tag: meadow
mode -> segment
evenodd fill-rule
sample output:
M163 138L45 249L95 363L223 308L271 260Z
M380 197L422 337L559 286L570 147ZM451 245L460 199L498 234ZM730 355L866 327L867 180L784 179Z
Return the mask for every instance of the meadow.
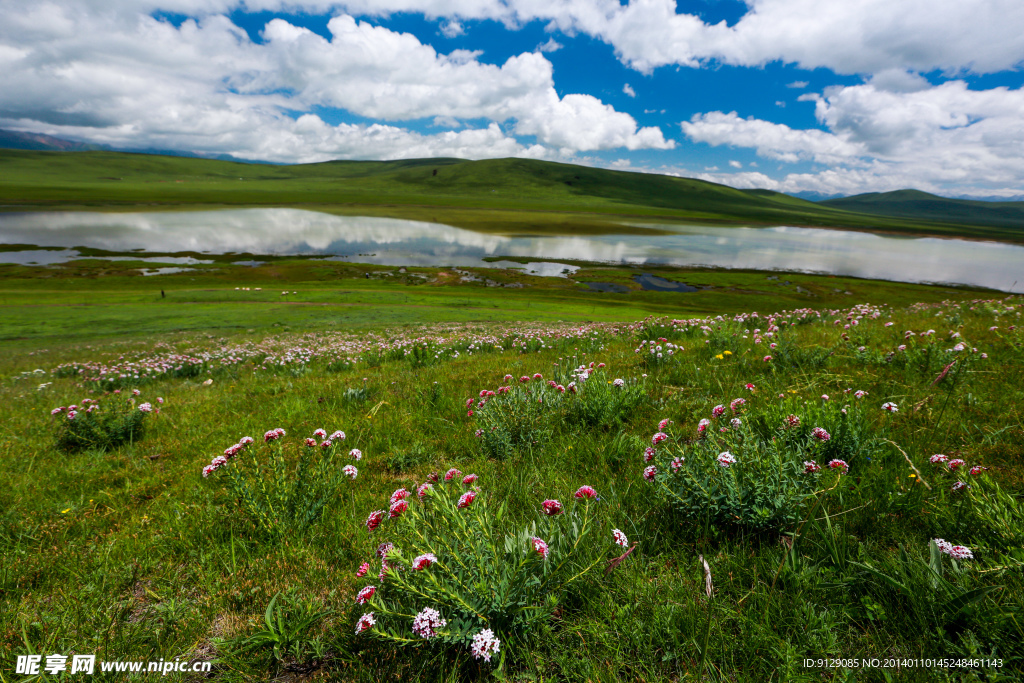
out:
M468 269L476 275L523 288L490 287L441 271L278 259L258 268L212 266L143 279L132 262L77 261L57 268L5 266L0 274L3 427L0 438L1 641L7 678L15 655L95 654L98 661L210 662L209 674L175 673L177 680L270 680L761 681L1018 680L1024 668L1022 478L1024 354L1019 295L807 275L672 269L643 270L709 288L687 295L636 290L633 269L586 264L573 279L535 278L510 271ZM617 282L634 289L624 295L582 291L583 281Z

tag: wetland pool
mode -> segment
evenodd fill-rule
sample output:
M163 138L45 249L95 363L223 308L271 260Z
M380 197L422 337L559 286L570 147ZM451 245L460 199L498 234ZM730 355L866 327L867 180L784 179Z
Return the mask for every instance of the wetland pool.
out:
M903 237L862 232L782 226L754 228L664 223L623 223L621 234L579 235L505 235L477 232L436 223L374 217L341 216L286 207L218 210L129 213L73 212L0 213L0 244L27 246L0 252L0 263L52 264L82 257L73 247L85 247L123 254L141 249L139 256L114 256L182 266L203 261L192 257L147 256L145 252L232 254L314 257L391 266L520 268L530 274L565 277L578 267L557 262L563 260L644 265L700 266L821 273L896 281L977 285L1014 293L1024 291L1024 247L1012 244L928 237ZM660 234L631 234L633 228L657 228ZM528 263L483 258L507 257Z

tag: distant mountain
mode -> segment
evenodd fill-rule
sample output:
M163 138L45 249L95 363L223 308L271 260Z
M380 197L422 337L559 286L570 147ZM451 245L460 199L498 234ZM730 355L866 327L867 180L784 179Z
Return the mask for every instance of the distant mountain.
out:
M885 193L868 193L842 198L819 201L819 205L843 210L882 216L956 224L967 224L1020 229L1024 230L1024 202L1014 201L993 201L945 198L916 190L901 190Z
M60 151L83 151L110 150L111 147L68 140L37 133L30 133L0 129L0 148L27 150Z
M184 157L261 164L274 164L271 162L239 158L228 154L205 154L185 151L153 148L120 148L59 138L42 134L0 129L0 149L10 149L40 151L116 151L129 153Z

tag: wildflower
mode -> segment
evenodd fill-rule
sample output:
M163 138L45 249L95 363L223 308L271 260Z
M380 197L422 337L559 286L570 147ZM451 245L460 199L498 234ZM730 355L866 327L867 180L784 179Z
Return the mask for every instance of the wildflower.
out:
M429 483L438 483L440 479L438 473L434 472L433 472L429 474L427 478Z
M333 444L331 440L330 439L326 439L319 444L322 449L326 449L330 448Z
M584 485L579 487L575 493L575 497L581 499L585 498L588 499L592 499L597 498L597 493L595 489L588 485Z
M697 430L698 434L703 433L710 424L710 420L706 418L702 418L698 424Z
M714 407L712 411L712 416L715 418L721 417L725 412L725 406L720 404Z
M644 479L648 481L654 481L657 473L657 469L653 464L644 469L643 474Z
M279 433L279 431L283 432L283 430L271 430L264 433L264 438L265 444L283 437L283 433Z
M966 488L971 488L967 484L961 481L957 481L959 482L954 483L951 488L951 492L958 492Z
M763 357L763 361L765 362L769 362L772 360L772 356L771 355L767 355Z
M529 381L531 379L527 376L521 376L519 380L521 383L525 383Z
M133 396L137 396L141 395L141 391L137 389L133 389L132 392Z
M964 559L973 559L973 552L965 546L957 545L951 547L948 554L955 559L963 560Z
M829 466L831 469L838 470L840 474L846 474L848 470L848 465L845 461L837 459L829 461Z
M949 461L948 466L951 471L955 471L961 466L965 465L965 461L961 459L956 459Z
M342 468L342 472L353 480L358 476L358 471L356 467L352 465L347 465Z
M656 455L656 451L651 447L646 447L644 454L644 462L651 462Z
M752 392L756 389L756 386L752 383L746 383L745 388Z
M164 403L164 399L161 397L157 397L156 401L157 401L158 404L162 404Z
M970 469L969 473L973 476L978 476L983 471L987 470L988 468L980 466L975 466Z
M628 547L628 541L626 536L621 530L617 529L613 529L612 533L613 535L614 542L618 545L622 547Z
M456 468L452 468L448 470L444 476L444 481L449 481L456 477L462 476L462 472Z
M378 511L371 512L366 521L365 524L370 532L372 532L377 529L387 512L383 510L376 510Z
M202 471L202 477L206 478L213 472L218 469L212 465L207 465L209 466L204 467Z
M652 445L656 446L663 441L669 438L667 434L663 432L657 432L652 438Z
M491 629L483 629L474 636L470 650L475 659L483 659L490 663L491 656L499 652L500 642L495 636Z
M898 411L898 407L896 403L891 402L887 402L882 405L882 409L886 411L894 413Z
M827 394L824 394L820 396L823 401L827 401L829 400L829 396Z
M366 575L369 570L370 566L368 562L364 562L359 568L355 574L356 578L360 578Z
M685 461L685 457L679 456L672 460L670 466L673 472L676 472L681 467L683 462Z
M307 447L314 447L317 445L317 441L312 438L308 438L304 440Z
M320 439L323 439L327 437L327 434L325 430L321 428L314 431L313 436Z
M479 438L483 436L485 432L483 429L478 429L474 434L475 437Z
M735 429L738 429L742 424L742 420L739 418L733 418L730 422L731 426Z
M746 399L741 398L737 398L730 402L730 408L733 413L735 413L745 406L746 402Z
M353 448L349 453L350 457L358 461L363 457L362 450Z
M370 629L376 623L374 615L372 612L363 615L357 622L355 630L355 633L358 634Z
M543 501L542 505L545 515L550 516L558 515L562 513L562 504L557 499L548 499Z
M735 457L730 452L726 451L718 454L717 460L720 466L724 468L728 468L737 461Z
M796 416L791 414L786 418L786 422L789 427L797 427L800 423L800 419Z
M149 413L153 411L153 407L150 403L146 402L138 406L139 411L145 413Z
M359 591L355 599L358 604L364 604L371 599L375 592L375 587L370 584Z
M662 420L661 420L658 425L658 429L659 431L663 431L668 425L672 423L671 419L666 418Z
M949 550L954 546L941 538L937 538L933 539L936 545L941 552L948 554Z
M474 404L475 400L476 399L470 398L466 400L466 407L468 408Z
M857 399L863 398L868 392L861 390L857 390L854 394Z
M820 427L815 427L812 431L812 436L820 441L825 442L829 441L831 437L829 433L824 429Z
M428 639L436 635L437 630L444 627L447 622L442 618L437 610L428 607L423 609L414 619L412 628L413 632L423 638Z
M622 378L618 378L613 381L613 385L618 388L624 387L625 383L625 382Z
M540 373L536 373L533 377L534 380L541 380L542 378L542 374Z
M460 509L469 507L469 505L473 503L477 494L476 491L471 490L462 494L459 499L456 507Z
M389 518L397 518L408 509L408 503L404 499L400 499L391 504L389 511Z
M417 487L417 494L420 499L425 498L426 494L432 489L432 485L429 481Z
M56 408L51 411L51 415L55 415L59 414L63 412L63 408Z
M381 542L378 546L375 553L378 558L385 559L390 551L394 548L394 544L390 542Z
M343 431L338 430L333 433L329 437L332 441L337 440L345 440L346 436Z
M420 571L428 567L432 564L438 561L436 556L430 552L416 557L413 561L412 566L413 571Z
M535 551L543 557L541 558L546 558L549 552L549 548L545 541L541 539L536 537L532 537L531 542L533 546Z
M805 473L815 473L819 472L821 468L815 461L811 460L812 461L804 461L803 464L805 468Z
M254 439L253 438L249 436L245 436L240 439L239 442L240 445L245 446L253 443Z
M410 494L408 490L403 487L393 492L390 497L390 503L393 504L398 501L407 498Z

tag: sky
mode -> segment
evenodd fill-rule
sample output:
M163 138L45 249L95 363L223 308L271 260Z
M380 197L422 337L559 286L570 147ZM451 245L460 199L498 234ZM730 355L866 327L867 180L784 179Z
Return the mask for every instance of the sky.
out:
M947 196L1024 198L1024 2L1017 0L322 0L0 0L0 127L127 148L160 148L287 163L356 159L523 157L700 178L740 187L837 196L912 188Z

